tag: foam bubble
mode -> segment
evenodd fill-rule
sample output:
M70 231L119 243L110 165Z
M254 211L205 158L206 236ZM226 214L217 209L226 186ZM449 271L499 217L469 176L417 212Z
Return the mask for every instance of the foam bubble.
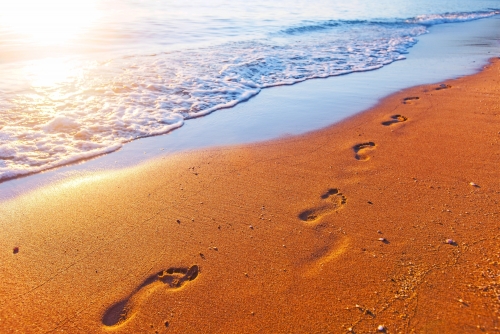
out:
M54 133L55 131L56 133L63 132L68 132L73 131L79 128L81 126L75 120L69 117L65 116L56 116L56 117L40 127L46 132Z

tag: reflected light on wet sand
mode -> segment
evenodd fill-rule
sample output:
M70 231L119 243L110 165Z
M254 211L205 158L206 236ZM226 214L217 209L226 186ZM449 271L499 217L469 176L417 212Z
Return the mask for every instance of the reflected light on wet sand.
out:
M0 24L15 34L19 34L23 35L27 42L42 45L50 45L61 44L83 33L99 18L100 14L97 8L97 0L10 0L10 1L0 1Z

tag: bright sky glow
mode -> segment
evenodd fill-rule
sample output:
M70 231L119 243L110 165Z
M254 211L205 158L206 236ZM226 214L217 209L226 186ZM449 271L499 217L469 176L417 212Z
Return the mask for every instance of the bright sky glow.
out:
M13 33L23 35L33 43L41 45L47 45L62 44L68 40L74 38L83 33L91 26L100 15L96 5L97 0L6 0L0 2L0 24Z

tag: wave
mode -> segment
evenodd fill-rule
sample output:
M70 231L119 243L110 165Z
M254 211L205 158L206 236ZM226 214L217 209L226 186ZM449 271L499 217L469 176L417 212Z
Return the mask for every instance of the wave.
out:
M401 26L407 24L415 24L427 26L449 23L456 23L476 20L486 18L500 14L500 10L496 9L492 9L488 11L466 12L459 12L439 14L431 14L421 15L411 18L402 19L370 20L330 20L315 22L305 22L299 25L287 28L280 31L279 33L291 35L306 34L311 32L324 31L344 26L357 25L376 25Z
M440 14L424 15L419 16L406 20L407 23L420 24L428 26L433 25L449 23L454 23L463 22L481 19L491 17L500 14L500 10L494 9L489 11L465 12L460 12Z
M288 28L281 31L283 33L291 35L311 32L325 30L330 28L339 26L341 24L339 21L329 20L319 24L315 24L305 25L293 27Z

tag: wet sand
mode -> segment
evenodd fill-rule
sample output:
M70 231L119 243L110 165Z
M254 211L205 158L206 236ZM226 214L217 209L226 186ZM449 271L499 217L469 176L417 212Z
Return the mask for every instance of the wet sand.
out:
M500 332L500 83L500 60L496 59L479 74L447 82L412 88L392 95L372 109L330 127L309 134L245 146L217 148L168 156L135 168L96 174L43 188L1 204L0 211L1 243L0 332L143 333L372 333L379 331L390 333Z

